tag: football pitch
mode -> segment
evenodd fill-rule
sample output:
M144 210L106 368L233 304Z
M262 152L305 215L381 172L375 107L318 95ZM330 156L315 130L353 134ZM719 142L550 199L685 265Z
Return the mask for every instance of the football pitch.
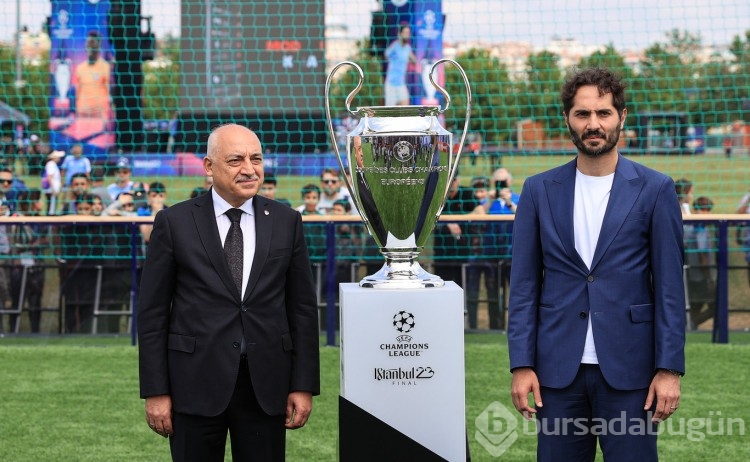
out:
M10 337L0 339L0 460L13 462L30 461L170 461L167 441L153 433L144 422L142 401L138 396L137 347L130 346L128 337ZM659 442L661 460L687 462L719 461L742 462L750 460L750 398L747 391L750 380L750 333L733 332L727 345L711 344L709 333L688 333L687 374L683 380L681 406L670 422L665 423ZM535 459L535 437L518 417L517 441L497 458L475 439L475 433L491 431L477 427L475 420L487 407L500 404L512 410L509 392L510 379L506 337L499 333L466 334L466 426L473 461L526 461ZM287 461L337 461L339 370L339 348L324 346L321 338L322 394L315 399L311 420L305 428L287 434ZM435 406L441 406L437 396Z

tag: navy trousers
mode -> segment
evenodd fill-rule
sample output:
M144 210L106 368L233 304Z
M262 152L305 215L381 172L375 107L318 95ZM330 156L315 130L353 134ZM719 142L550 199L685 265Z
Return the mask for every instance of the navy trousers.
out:
M541 462L562 461L574 462L595 461L597 440L601 447L605 462L649 462L658 460L657 447L657 426L651 422L652 412L643 409L649 389L629 390L616 390L606 382L598 365L582 364L572 384L562 389L541 387L543 407L538 408L537 417L538 445L537 460Z

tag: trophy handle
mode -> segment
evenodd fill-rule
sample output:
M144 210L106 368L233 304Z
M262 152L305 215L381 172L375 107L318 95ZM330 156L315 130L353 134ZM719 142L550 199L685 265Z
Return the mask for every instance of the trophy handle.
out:
M445 108L439 111L442 114L450 108L451 102L450 96L445 89L435 82L433 78L433 72L437 65L446 62L451 63L461 74L466 90L466 94L467 102L464 128L458 145L458 149L456 156L449 173L449 178L448 183L452 182L458 167L460 158L469 126L472 98L469 81L465 72L461 66L454 60L447 58L442 58L434 63L430 71L429 78L431 84L444 96L446 103Z
M364 74L360 66L353 62L349 61L343 61L336 65L330 72L326 80L325 89L325 108L328 126L329 134L336 157L341 169L345 183L353 197L357 200L357 195L349 176L345 173L347 169L344 164L339 150L335 132L333 127L330 106L330 84L333 77L337 70L343 66L351 66L355 68L359 75L359 79L358 84L354 90L350 92L346 99L346 109L351 115L356 116L356 112L352 111L350 106L352 101L363 86L364 78ZM365 223L368 221L357 206L357 210ZM353 167L350 164L350 169L352 176L356 174Z

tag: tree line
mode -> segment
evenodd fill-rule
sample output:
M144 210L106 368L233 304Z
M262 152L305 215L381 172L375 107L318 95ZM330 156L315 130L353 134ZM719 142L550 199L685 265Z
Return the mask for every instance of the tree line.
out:
M684 31L673 30L665 34L664 41L654 43L644 51L642 60L634 65L628 63L612 44L581 60L577 67L604 66L619 72L627 81L628 109L630 114L650 112L682 112L687 114L690 125L716 126L740 120L750 123L750 29L742 36L735 36L726 55L718 54L707 60L698 55L703 46L700 35ZM486 49L471 49L456 57L471 81L473 97L471 131L481 134L486 143L502 145L512 142L517 121L525 119L541 121L551 136L564 135L566 131L561 115L559 92L568 70L560 68L560 57L545 50L531 55L526 60L524 79L513 79L505 65ZM22 69L25 86L15 87L15 50L10 46L0 46L0 100L29 115L32 121L29 129L44 136L48 117L51 79L49 56L44 56L39 65L24 65ZM180 43L178 37L168 36L159 41L159 65L143 66L144 77L142 110L144 119L170 119L179 106L180 90ZM353 103L353 107L382 105L383 58L372 54L368 38L358 42L358 50L351 59L359 64L365 72L366 82ZM358 76L351 70L338 76L331 88L335 113L344 112L343 104L336 106L356 85ZM463 82L458 72L446 65L446 88L456 108L465 107ZM459 110L446 120L449 129L457 131L463 126L463 112Z

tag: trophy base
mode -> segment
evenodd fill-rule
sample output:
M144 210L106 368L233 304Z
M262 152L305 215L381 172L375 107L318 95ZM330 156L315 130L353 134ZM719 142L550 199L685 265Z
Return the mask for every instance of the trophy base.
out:
M427 272L415 261L411 262L399 262L401 263L388 262L377 272L373 275L367 276L360 281L359 285L364 288L387 289L407 289L424 288L441 287L445 285L444 280L438 276Z

